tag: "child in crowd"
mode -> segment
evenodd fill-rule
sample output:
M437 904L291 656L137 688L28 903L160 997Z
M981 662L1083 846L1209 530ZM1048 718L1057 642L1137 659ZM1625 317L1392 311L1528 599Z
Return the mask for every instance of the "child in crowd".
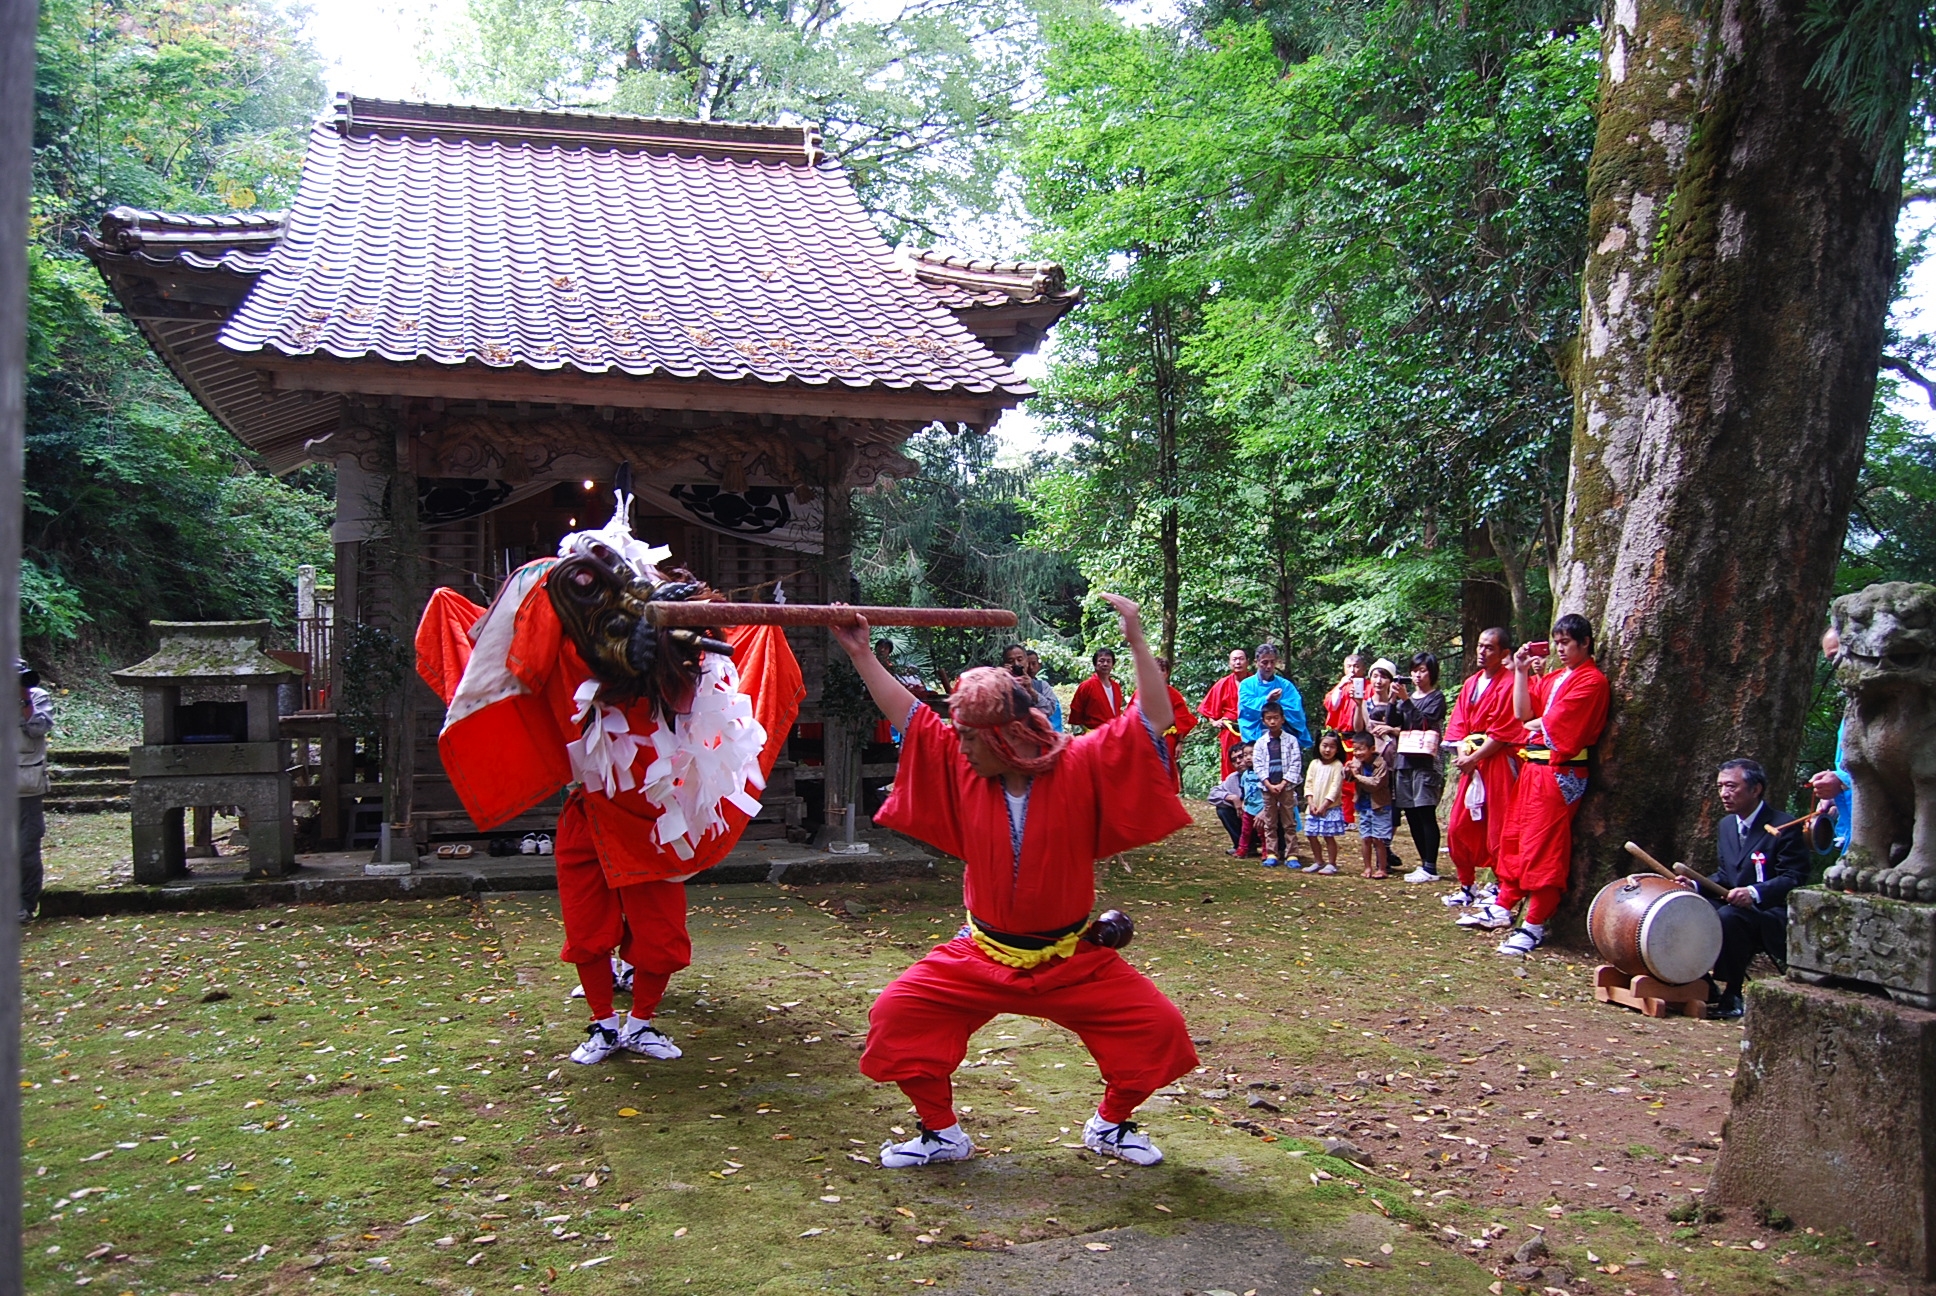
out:
M1284 709L1277 701L1264 703L1259 714L1265 731L1252 748L1252 768L1262 787L1262 808L1259 816L1264 854L1263 867L1277 867L1283 857L1282 847L1288 844L1290 856L1294 859L1296 830L1295 787L1300 781L1301 753L1297 739L1287 731Z
M1389 876L1389 851L1394 832L1395 816L1392 806L1392 759L1387 750L1395 755L1395 743L1377 743L1366 733L1353 754L1350 766L1355 791L1356 823L1360 837L1363 876L1370 879L1383 879Z
M1325 874L1337 873L1337 840L1344 832L1343 799L1346 768L1342 753L1342 742L1335 731L1326 731L1319 739L1316 758L1311 762L1305 776L1304 789L1307 831L1314 858L1304 871Z
M1211 791L1208 798L1233 841L1232 855L1241 858L1251 856L1257 835L1257 818L1263 810L1263 786L1251 766L1251 749L1245 745L1232 748L1230 758L1233 768L1231 775Z

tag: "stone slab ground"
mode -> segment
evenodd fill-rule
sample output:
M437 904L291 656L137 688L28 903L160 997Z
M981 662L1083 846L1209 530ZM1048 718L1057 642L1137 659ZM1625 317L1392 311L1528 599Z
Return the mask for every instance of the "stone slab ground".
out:
M583 1026L558 949L555 895L542 893L57 920L27 930L24 1093L29 1291L406 1293L805 1292L1253 1293L1854 1293L1922 1290L1874 1264L1858 1239L1820 1237L1702 1208L1742 1036L1738 1025L1647 1018L1592 1002L1588 957L1545 953L1516 966L1449 922L1434 888L1285 874L1227 860L1202 824L1108 874L1104 895L1139 919L1132 958L1178 998L1205 1065L1144 1112L1169 1160L1148 1171L1099 1160L1074 1145L1099 1083L1077 1042L1052 1026L1000 1017L977 1036L958 1079L962 1116L983 1154L930 1172L881 1172L871 1161L881 1139L914 1123L902 1098L855 1073L869 1002L885 981L960 921L951 880L692 887L695 966L676 980L660 1019L687 1051L678 1063L617 1060L587 1070L563 1060Z

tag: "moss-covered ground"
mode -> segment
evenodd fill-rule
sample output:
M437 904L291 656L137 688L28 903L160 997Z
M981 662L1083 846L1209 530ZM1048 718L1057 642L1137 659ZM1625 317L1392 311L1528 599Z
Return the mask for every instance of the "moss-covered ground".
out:
M887 1173L871 1164L881 1139L914 1123L903 1099L855 1072L869 1001L890 977L959 922L959 892L940 882L816 888L691 887L695 966L677 978L659 1020L686 1049L682 1061L617 1060L583 1069L564 1059L583 1031L550 895L35 923L25 939L24 1095L29 1291L96 1285L109 1292L880 1292L909 1290L1291 1294L1373 1292L1907 1291L1851 1242L1765 1227L1739 1211L1704 1221L1697 1195L1712 1165L1740 1030L1715 1023L1651 1020L1590 1002L1587 959L1544 953L1521 968L1450 924L1435 888L1286 874L1228 860L1202 825L1110 872L1104 892L1140 922L1131 956L1179 1000L1205 1065L1144 1109L1167 1162L1147 1171L1098 1160L1078 1146L1098 1081L1080 1045L1055 1027L1002 1017L980 1033L958 1078L962 1119L984 1151L969 1164ZM1552 1254L1526 1267L1509 1253L1539 1231Z

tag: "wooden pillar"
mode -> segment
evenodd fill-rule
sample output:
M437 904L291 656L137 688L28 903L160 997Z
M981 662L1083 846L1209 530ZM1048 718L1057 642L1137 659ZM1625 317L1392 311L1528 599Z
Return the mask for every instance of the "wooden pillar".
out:
M405 647L406 674L391 704L391 720L385 743L383 779L386 785L385 811L392 828L393 850L399 833L409 843L414 804L416 718L413 645L416 622L423 603L421 537L418 509L418 487L407 420L400 411L393 418L395 465L389 488L393 630Z
M853 458L853 448L829 438L829 452L823 460L823 555L821 567L823 599L829 602L849 600L852 596L852 503L848 476ZM844 812L848 803L859 799L860 732L852 719L835 714L825 703L825 677L821 710L824 738L824 822L830 828ZM827 671L846 661L845 654L827 633Z

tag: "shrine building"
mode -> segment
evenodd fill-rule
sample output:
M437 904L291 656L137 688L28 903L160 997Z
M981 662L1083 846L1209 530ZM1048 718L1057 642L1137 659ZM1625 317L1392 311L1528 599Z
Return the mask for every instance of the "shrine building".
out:
M553 552L562 534L608 518L615 466L629 461L637 482L636 532L735 601L851 599L851 493L914 471L901 449L910 434L936 423L984 430L1033 393L1011 368L1080 297L1053 263L992 263L888 247L815 129L405 103L341 96L314 127L289 211L210 216L114 209L85 246L123 310L196 399L275 474L321 462L336 470L334 600L305 611L296 646L308 652L303 707L283 728L322 751L315 789L323 847L365 841L372 804L388 793L419 843L473 832L435 757L442 708L413 675L406 688L407 751L352 738L337 711L358 690L342 663L358 624L408 639L430 590L442 584L487 603L510 570ZM817 629L789 632L810 688L783 772L749 837L779 833L854 795L863 733L819 706L829 638Z

